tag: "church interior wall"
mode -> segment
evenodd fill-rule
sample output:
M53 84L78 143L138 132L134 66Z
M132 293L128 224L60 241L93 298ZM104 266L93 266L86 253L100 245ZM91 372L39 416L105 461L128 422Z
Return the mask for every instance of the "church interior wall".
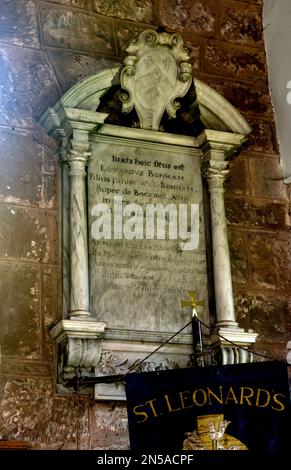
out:
M99 403L90 398L56 394L55 381L54 346L48 332L60 318L60 276L58 176L57 145L37 123L37 118L76 82L104 68L122 64L123 50L132 38L145 29L163 27L168 31L179 31L190 50L193 75L210 85L234 105L248 121L253 130L239 156L233 160L225 194L236 314L240 326L255 330L259 335L256 345L257 351L281 360L286 357L286 345L291 333L290 293L291 289L290 262L291 253L290 222L290 194L283 182L273 112L268 87L268 76L262 30L262 0L190 0L124 0L120 2L99 0L6 0L0 4L0 154L0 218L1 222L0 251L1 274L0 293L0 333L1 355L0 396L0 434L3 438L27 440L33 447L57 449L126 449L128 445L126 408L122 405Z

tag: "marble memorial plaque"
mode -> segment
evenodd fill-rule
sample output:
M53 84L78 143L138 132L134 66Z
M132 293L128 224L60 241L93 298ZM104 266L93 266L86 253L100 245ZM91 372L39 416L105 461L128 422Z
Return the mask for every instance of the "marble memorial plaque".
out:
M88 177L89 242L91 310L98 320L108 322L108 328L126 329L146 331L175 332L190 320L189 311L180 308L180 299L187 298L188 290L196 290L200 299L207 299L207 278L203 210L203 200L200 157L193 148L173 145L164 145L141 141L137 142L119 139L118 143L110 141L110 137L95 135L92 144L92 155L89 162ZM147 219L147 208L149 204L171 205L173 211L177 210L177 239L169 239L170 213L166 212L165 239L156 239L156 230L153 239L146 239L151 227L157 228L156 219ZM181 206L187 207L186 218L186 227L189 231L188 237L180 238L180 209L185 222L185 211L183 215ZM130 225L130 219L138 214L138 224ZM125 239L124 233L129 238L128 231L129 225L132 229L132 239ZM188 247L195 249L183 249L183 243L189 241ZM207 306L202 316L207 320ZM194 239L195 230L198 244ZM133 203L139 206L128 206Z

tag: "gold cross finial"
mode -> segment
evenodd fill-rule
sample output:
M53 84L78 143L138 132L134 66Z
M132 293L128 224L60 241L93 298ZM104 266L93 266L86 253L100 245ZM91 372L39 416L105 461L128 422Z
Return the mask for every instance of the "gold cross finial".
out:
M205 305L205 301L204 300L198 301L197 298L197 293L194 291L188 291L188 292L190 299L189 301L181 300L181 308L190 307L192 308L192 317L197 316L196 307L199 306L203 306Z

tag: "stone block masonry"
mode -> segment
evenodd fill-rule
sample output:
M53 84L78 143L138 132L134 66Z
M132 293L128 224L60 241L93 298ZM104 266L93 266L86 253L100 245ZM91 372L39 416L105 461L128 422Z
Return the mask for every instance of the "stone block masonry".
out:
M267 83L267 71L262 31L262 0L125 0L121 2L100 0L4 0L0 6L0 143L0 202L1 222L0 245L1 286L0 297L1 346L0 403L0 434L9 439L26 439L36 448L65 449L126 449L128 445L125 407L91 403L90 398L82 398L79 405L74 397L56 395L54 384L53 348L48 331L61 315L59 304L59 259L57 188L57 149L55 144L36 123L37 118L77 81L104 68L122 63L125 48L131 39L145 29L163 27L168 31L180 31L189 49L194 74L221 93L240 110L254 129L242 153L232 164L226 191L226 209L228 220L235 302L240 326L260 331L258 349L277 358L285 357L285 348L291 329L290 294L290 203L282 178L272 110Z

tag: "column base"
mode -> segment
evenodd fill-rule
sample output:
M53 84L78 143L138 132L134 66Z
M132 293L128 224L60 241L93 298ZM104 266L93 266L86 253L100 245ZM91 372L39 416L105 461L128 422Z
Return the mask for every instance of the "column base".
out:
M87 319L91 321L95 321L97 320L93 317L92 316L91 312L90 312L86 310L74 310L76 311L71 311L69 314L70 319Z
M246 363L253 362L253 356L252 352L248 350L256 341L258 334L252 331L247 332L242 328L235 326L230 327L224 326L224 327L217 325L215 330L210 339L213 348L218 350L219 362L224 365Z
M237 322L233 320L223 320L221 321L217 321L215 325L218 328L225 328L223 327L230 328L238 328L240 329Z

